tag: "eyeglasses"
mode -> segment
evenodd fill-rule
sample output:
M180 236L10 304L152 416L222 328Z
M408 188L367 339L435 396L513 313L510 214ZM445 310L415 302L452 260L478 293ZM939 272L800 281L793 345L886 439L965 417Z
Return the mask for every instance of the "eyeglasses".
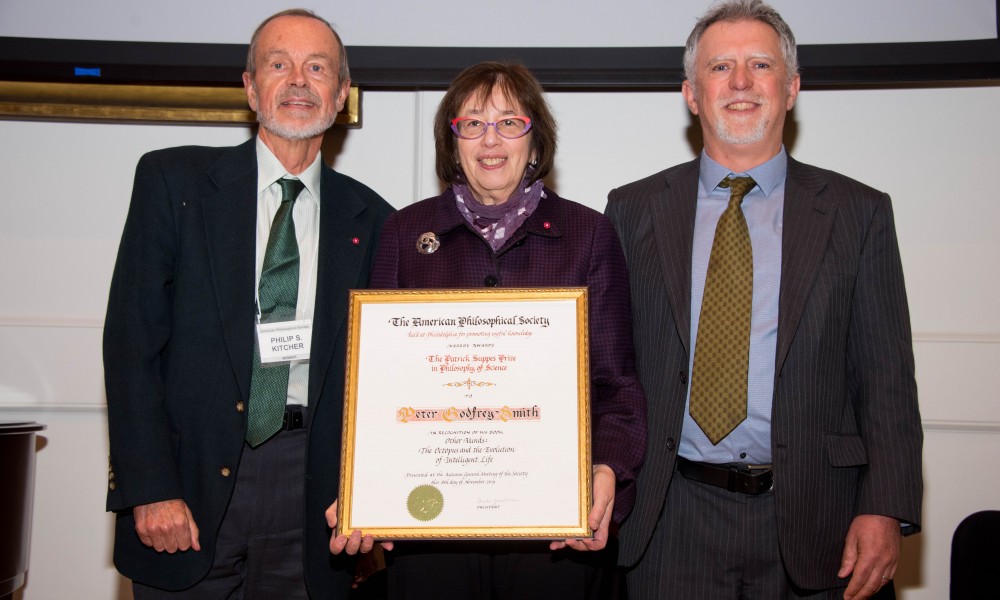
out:
M477 139L484 136L489 126L493 126L498 135L507 139L514 139L524 136L531 128L531 119L524 116L513 116L504 118L495 122L487 122L483 120L469 117L459 117L451 120L451 128L456 135L463 139Z

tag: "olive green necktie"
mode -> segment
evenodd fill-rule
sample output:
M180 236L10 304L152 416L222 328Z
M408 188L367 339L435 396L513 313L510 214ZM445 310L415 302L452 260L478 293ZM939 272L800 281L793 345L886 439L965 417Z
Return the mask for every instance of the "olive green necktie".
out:
M747 225L741 209L742 198L757 184L749 177L727 178L718 185L730 189L729 204L718 221L707 273L698 329L690 397L690 414L715 446L747 417L748 363L753 281L752 249Z
M282 200L272 222L263 261L258 292L258 299L261 323L294 320L296 314L299 274L299 253L292 213L294 202L305 185L300 180L283 178L278 181L282 191ZM274 435L282 426L287 396L289 365L261 366L259 351L255 343L246 438L251 447L256 447Z

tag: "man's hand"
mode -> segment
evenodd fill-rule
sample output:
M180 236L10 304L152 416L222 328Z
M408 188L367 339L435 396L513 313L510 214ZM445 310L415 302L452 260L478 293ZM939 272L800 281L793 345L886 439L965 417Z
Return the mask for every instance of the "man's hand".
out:
M606 465L599 464L593 466L593 505L588 517L588 524L594 532L593 538L579 539L568 539L564 541L553 541L550 545L550 550L557 550L567 547L580 551L597 551L603 549L607 543L609 535L609 529L614 506L616 477L612 469Z
M337 509L338 503L336 499L328 508L325 513L328 524L333 531L330 542L330 552L336 555L346 551L347 555L354 555L359 552L364 553L370 552L374 545L374 538L370 535L362 536L361 530L354 530L349 537L344 535L339 535L337 527ZM392 550L393 542L380 542L383 550Z
M845 600L865 600L873 595L895 576L900 554L901 538L899 521L893 518L879 515L858 515L853 521L847 534L839 577L843 578L852 575L844 596Z
M136 531L142 543L160 552L174 553L191 549L200 552L199 530L186 503L179 498L133 507Z

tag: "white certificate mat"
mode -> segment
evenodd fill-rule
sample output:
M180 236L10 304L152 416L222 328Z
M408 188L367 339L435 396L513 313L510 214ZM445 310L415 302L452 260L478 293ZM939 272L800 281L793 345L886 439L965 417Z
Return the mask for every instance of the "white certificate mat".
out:
M347 533L357 529L381 539L513 538L554 539L591 536L587 521L591 500L588 320L586 288L555 288L551 289L351 291L350 305L339 530Z

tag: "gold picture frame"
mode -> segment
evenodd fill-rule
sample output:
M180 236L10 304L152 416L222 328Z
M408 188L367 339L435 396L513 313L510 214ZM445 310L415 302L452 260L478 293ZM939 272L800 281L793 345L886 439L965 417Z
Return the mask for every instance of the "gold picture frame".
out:
M591 503L590 391L587 288L551 288L543 289L443 290L351 290L348 323L348 347L338 527L345 534L357 529L380 540L425 539L558 539L592 537L587 521Z
M125 84L0 81L0 118L12 118L61 120L221 124L246 125L256 123L256 115L248 107L243 87L163 85L129 85ZM361 128L361 92L358 86L352 86L343 110L336 116L335 127Z

